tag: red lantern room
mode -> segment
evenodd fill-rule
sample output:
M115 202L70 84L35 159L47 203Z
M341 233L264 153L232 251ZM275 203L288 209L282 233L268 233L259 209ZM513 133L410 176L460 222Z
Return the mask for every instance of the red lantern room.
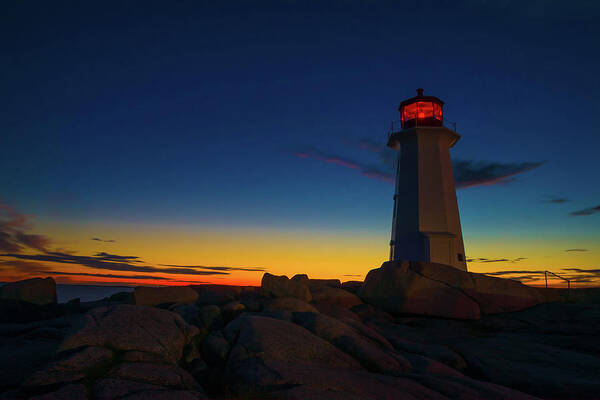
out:
M402 102L399 107L399 110L401 114L401 125L403 129L421 126L427 127L428 126L443 126L443 113L442 109L444 102L433 96L423 96L423 89L419 88L417 91L417 96Z

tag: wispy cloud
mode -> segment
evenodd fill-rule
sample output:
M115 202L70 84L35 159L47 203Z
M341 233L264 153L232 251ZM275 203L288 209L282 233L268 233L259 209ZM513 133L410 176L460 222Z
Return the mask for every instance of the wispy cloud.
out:
M545 200L544 199L544 203L558 204L562 204L570 201L570 199L562 197L555 197L557 198L552 198Z
M313 158L328 163L356 170L362 175L366 177L383 181L389 183L394 183L394 176L393 172L380 169L380 168L336 155L324 152L314 148L302 151L294 152L295 155L300 158Z
M89 239L91 240L100 242L109 243L113 243L116 241L112 239L109 239L107 240L96 237Z
M566 249L565 252L586 252L590 250L583 248L574 248L572 249Z
M458 159L453 162L453 168L456 188L464 188L504 184L511 182L514 176L540 167L544 162L505 163L486 161L462 160ZM393 184L395 180L396 152L384 146L369 139L363 139L355 143L357 147L377 154L379 166L363 163L347 157L325 152L315 148L311 148L293 153L298 157L316 159L328 163L356 170L365 177Z
M592 215L598 213L600 213L600 205L597 206L588 208L575 211L570 213L571 216L587 216Z
M4 257L34 261L41 261L65 264L74 264L97 269L145 273L181 274L188 275L228 275L230 272L222 271L214 271L198 270L191 268L183 267L176 267L160 268L148 265L133 264L121 260L135 259L132 262L139 262L135 256L119 256L111 255L108 258L99 253L95 256L83 256L54 252L49 252L44 254L0 254L0 257Z
M485 275L500 276L518 274L541 275L539 274L544 275L546 271L540 270L509 270L505 271L487 272L486 271Z
M45 252L51 241L45 236L36 234L31 234L24 232L30 229L26 216L18 212L10 206L0 203L0 251L17 253L27 248Z
M185 266L181 265L163 264L158 265L179 268L183 268L200 269L212 271L242 271L261 272L266 270L265 268L257 267L242 267L220 266L209 266L195 265Z
M457 188L466 188L478 186L486 186L510 183L514 176L537 168L544 164L544 162L505 163L484 161L462 160L455 160L453 163L453 169Z
M54 271L46 271L42 274L56 275L67 276L85 276L105 278L127 279L136 280L140 279L143 280L161 280L170 281L171 278L157 276L147 275L126 275L108 274L92 273L76 272Z
M528 259L525 257L518 257L513 259L503 258L490 259L488 258L478 257L480 258L467 258L467 262L485 263L506 262L515 263Z

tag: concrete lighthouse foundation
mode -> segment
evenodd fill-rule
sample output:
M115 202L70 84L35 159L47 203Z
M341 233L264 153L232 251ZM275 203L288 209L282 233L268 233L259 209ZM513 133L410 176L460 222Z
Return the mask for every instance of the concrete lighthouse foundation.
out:
M460 139L460 135L433 120L418 109L412 122L403 114L403 129L390 135L388 145L398 151L398 161L390 254L390 260L422 261L444 264L466 271L466 262L458 207L449 149ZM403 103L414 104L423 104L428 100L434 99L443 104L440 100L434 97L424 97L421 90L418 97ZM440 105L439 119L442 118ZM423 117L421 122L419 116Z

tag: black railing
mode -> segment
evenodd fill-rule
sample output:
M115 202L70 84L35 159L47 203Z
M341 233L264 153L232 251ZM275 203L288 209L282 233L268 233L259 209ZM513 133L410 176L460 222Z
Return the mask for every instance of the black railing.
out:
M402 124L400 120L392 120L390 126L390 128L388 132L388 136L395 132L401 131L402 129ZM456 123L445 120L444 119L442 123L445 128L452 130L454 132L456 132Z
M548 287L548 274L550 274L561 279L566 281L568 286L567 289L567 299L570 299L570 280L564 277L557 275L557 274L550 271L545 271L545 284L547 289Z

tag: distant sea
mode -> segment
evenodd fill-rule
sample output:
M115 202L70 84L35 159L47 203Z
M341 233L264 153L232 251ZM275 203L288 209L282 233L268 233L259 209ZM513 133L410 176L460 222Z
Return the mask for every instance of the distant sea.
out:
M108 286L86 285L62 284L57 284L57 297L58 303L64 303L74 299L79 298L83 302L99 300L105 297L107 297L120 292L132 292L135 287L125 286ZM5 282L0 282L0 286L4 286Z
M135 287L125 286L107 286L85 285L57 284L57 297L58 303L63 303L78 298L83 302L99 300L105 297L107 297L120 292L132 292Z

